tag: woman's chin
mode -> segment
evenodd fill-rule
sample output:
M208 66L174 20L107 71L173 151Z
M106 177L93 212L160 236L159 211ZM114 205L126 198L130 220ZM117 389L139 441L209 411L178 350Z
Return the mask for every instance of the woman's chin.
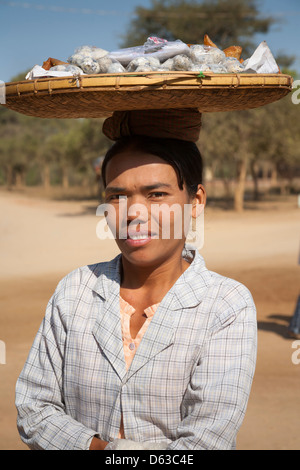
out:
M178 243L170 245L170 241L164 240L151 239L131 240L128 239L116 241L121 252L128 262L141 267L152 266L156 266L164 262L178 250L178 253L182 251L182 247Z

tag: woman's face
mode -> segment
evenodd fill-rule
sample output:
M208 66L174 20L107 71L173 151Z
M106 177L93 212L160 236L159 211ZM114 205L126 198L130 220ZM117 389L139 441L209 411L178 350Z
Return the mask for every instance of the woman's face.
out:
M110 204L113 209L110 214L115 214L115 221L113 216L107 216L108 225L116 235L116 242L123 255L131 263L142 266L153 266L162 262L177 253L181 255L190 219L191 207L184 205L192 204L193 200L189 195L185 187L181 190L178 185L177 175L173 167L161 158L135 150L128 150L114 156L108 163L106 169L106 204Z

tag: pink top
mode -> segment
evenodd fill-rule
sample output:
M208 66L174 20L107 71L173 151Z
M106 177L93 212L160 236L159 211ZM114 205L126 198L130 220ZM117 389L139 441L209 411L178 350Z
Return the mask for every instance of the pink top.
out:
M135 338L131 338L130 327L130 323L131 317L135 311L134 307L132 306L120 296L120 304L121 324L123 344L126 367L127 371L128 370L139 345L149 325L151 320L159 305L159 303L155 304L146 308L144 311L147 317L141 328ZM118 438L125 438L124 434L123 419L122 419Z

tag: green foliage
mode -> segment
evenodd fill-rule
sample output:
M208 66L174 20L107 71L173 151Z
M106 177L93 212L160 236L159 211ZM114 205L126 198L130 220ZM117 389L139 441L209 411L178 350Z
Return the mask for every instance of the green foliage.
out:
M258 163L269 162L275 166L282 177L292 178L296 167L300 167L300 126L299 115L300 105L293 104L290 95L281 100L263 107L247 111L205 114L203 118L203 126L200 137L199 146L204 158L206 165L212 168L222 177L229 177L234 178L236 174L236 165L243 155Z
M189 44L202 44L204 35L208 34L215 43L222 49L233 45L241 45L244 50L244 58L248 56L255 46L252 41L255 33L266 33L277 21L272 16L261 17L257 0L205 0L201 2L193 0L152 0L151 8L137 7L135 11L135 16L129 25L127 34L123 36L123 47L135 46L144 43L147 37L154 34L169 40L180 39Z
M45 167L53 173L52 181L58 183L61 179L60 174L69 172L72 179L78 181L74 174L82 175L86 174L93 175L93 162L97 157L101 156L110 145L108 140L102 133L102 119L91 120L59 119L42 119L30 117L9 110L4 107L0 107L0 161L1 185L5 181L8 186L15 184L18 176L24 184L35 185L45 180Z

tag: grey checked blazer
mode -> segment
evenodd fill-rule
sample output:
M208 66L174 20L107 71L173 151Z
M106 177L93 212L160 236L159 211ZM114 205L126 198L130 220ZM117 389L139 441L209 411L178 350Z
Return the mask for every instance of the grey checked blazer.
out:
M134 441L165 442L170 450L235 449L236 435L244 417L255 368L257 327L255 306L250 292L242 284L208 270L198 251L192 253L186 245L183 255L186 259L194 254L194 260L162 300L138 348L128 372L126 372L121 330L119 301L121 254L111 261L83 267L72 272L60 282L47 307L47 311L16 386L16 404L18 412L18 428L22 439L31 449L88 449L94 435L108 441L117 438L123 413L125 437Z

